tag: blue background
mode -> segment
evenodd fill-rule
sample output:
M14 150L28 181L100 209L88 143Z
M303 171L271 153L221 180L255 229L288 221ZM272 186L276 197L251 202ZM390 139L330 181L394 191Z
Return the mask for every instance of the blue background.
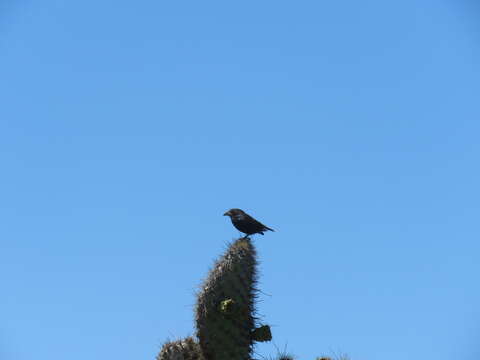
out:
M83 1L4 1L0 3L0 184L0 359L14 360L153 359L163 341L193 334L194 294L213 261L238 234L222 213L233 206L242 208L278 232L255 237L261 263L259 314L272 326L274 342L258 346L257 353L266 357L284 349L303 360L325 355L348 353L352 360L455 359L472 360L480 358L479 168L480 10L474 1L268 1Z

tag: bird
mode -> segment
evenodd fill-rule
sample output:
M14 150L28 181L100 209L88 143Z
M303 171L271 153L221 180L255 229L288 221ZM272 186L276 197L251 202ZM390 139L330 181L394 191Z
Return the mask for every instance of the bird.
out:
M274 230L266 226L255 219L246 213L242 209L233 208L224 213L224 216L229 216L235 228L246 235L244 237L246 238L254 234L258 233L264 235L264 231L274 231Z

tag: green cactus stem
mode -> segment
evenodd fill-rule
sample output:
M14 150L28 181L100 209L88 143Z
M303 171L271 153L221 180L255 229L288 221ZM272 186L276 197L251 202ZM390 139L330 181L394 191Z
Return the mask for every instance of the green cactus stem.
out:
M253 343L257 338L251 335L255 332L255 300L257 292L255 287L256 281L256 252L250 238L240 238L232 243L221 258L215 264L200 289L196 306L196 325L199 344L205 357L209 360L247 360L251 359ZM261 339L267 338L263 332L263 336L257 336Z
M164 344L159 354L157 355L156 360L205 360L202 353L201 349L198 343L191 337L187 337L187 338L171 342L168 342Z
M272 340L272 336L270 327L267 325L262 325L264 326L257 327L252 333L252 338L254 341L261 342L265 342L270 341Z

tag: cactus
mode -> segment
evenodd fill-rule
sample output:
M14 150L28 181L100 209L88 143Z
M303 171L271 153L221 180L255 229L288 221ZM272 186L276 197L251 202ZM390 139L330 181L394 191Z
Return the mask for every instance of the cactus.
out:
M205 360L202 353L198 343L191 337L187 337L187 338L176 341L170 342L165 343L162 348L159 354L157 355L156 360Z
M258 342L264 342L271 341L272 339L271 330L269 326L267 325L262 325L264 326L260 326L253 330L252 335L252 339Z
M256 288L256 252L250 238L240 238L231 244L225 253L215 264L200 290L196 306L196 324L199 343L205 357L209 360L250 360L254 341L269 341L271 337L270 328L266 325L256 328L255 308Z
M249 238L239 238L230 245L224 254L214 265L199 291L195 310L196 314L195 322L197 330L196 335L199 340L189 337L164 344L155 360L251 360L254 342L268 341L272 339L271 330L268 325L256 326L257 320L255 316L255 300L257 296L256 281L257 277L256 270L257 263L255 248ZM292 360L296 358L285 351L277 354L274 360ZM328 357L319 357L315 360L350 360L345 354L334 358Z

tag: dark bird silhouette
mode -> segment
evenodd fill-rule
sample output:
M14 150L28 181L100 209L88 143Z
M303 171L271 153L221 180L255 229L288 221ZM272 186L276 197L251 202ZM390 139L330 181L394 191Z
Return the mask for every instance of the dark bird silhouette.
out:
M264 225L240 209L233 208L225 213L224 212L224 216L229 216L235 228L241 232L246 234L245 238L246 237L258 233L264 235L264 231L274 231L274 230Z

